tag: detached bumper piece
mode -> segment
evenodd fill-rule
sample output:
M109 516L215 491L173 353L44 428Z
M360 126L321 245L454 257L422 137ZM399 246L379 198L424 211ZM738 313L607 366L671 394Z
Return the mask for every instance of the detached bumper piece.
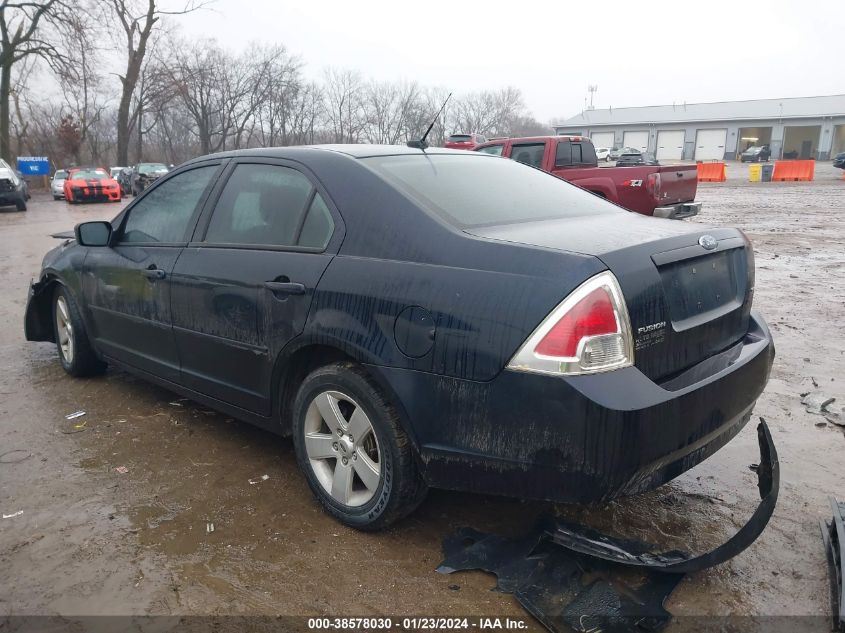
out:
M828 558L831 592L832 622L834 631L845 633L845 585L843 581L843 569L845 569L845 503L839 503L831 497L830 503L834 514L830 523L821 522L821 531Z
M658 207L654 209L653 216L655 217L673 219L682 219L698 215L703 203L697 202L692 203L683 203L674 205Z
M467 528L461 529L443 541L444 560L436 571L447 574L462 570L478 569L496 574L498 591L513 594L526 610L548 629L555 632L564 630L630 632L659 630L667 625L673 616L662 606L686 574L705 569L725 562L751 545L762 533L773 513L779 492L779 465L776 451L766 423L761 419L758 431L761 459L757 472L761 501L749 521L729 540L711 552L697 556L679 551L656 553L653 545L604 535L585 527L560 522L551 517L543 518L532 533L521 539L508 539ZM840 506L840 534L844 539L841 513L845 506Z

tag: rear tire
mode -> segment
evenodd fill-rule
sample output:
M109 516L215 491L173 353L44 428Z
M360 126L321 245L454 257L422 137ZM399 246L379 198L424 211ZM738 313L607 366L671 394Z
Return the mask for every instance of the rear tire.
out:
M57 285L52 302L54 334L60 361L64 370L70 375L77 377L82 377L102 374L106 368L106 364L98 358L91 345L77 305L70 292L63 285Z
M293 408L293 438L298 462L312 491L324 509L341 523L360 530L373 531L382 529L412 512L423 501L427 488L417 468L413 446L399 421L398 414L364 370L352 362L339 362L315 370L304 379L298 391Z

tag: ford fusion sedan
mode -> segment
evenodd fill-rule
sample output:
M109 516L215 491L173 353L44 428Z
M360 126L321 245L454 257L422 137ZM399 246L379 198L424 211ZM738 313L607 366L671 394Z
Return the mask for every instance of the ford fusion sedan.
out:
M64 197L71 204L83 202L90 202L105 201L120 202L121 198L120 186L111 176L105 168L97 167L83 167L69 170L67 177L63 184Z
M743 232L634 215L554 176L513 161L474 152L358 145L245 150L200 157L161 178L109 222L87 222L45 256L39 278L31 287L24 324L28 341L54 341L62 367L72 376L96 375L111 364L238 418L293 439L297 460L316 498L335 518L358 529L379 529L414 510L430 486L569 502L603 500L654 488L712 455L744 427L767 381L775 350L765 322L753 309L754 253Z

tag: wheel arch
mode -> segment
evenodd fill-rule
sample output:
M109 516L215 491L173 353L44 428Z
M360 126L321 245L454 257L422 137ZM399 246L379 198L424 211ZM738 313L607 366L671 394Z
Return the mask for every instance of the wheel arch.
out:
M48 272L33 287L33 294L25 315L25 338L29 341L44 341L55 342L55 334L53 326L53 310L52 301L56 288L60 286L67 287L56 273Z
M292 408L298 389L308 374L321 367L337 362L348 362L353 363L366 373L373 381L397 413L401 427L412 443L417 453L418 444L404 407L398 396L378 370L374 371L378 366L378 361L362 351L354 349L338 341L313 340L301 339L289 344L279 355L274 366L273 383L275 391L273 395L274 417L278 420L282 436L289 436L292 432Z

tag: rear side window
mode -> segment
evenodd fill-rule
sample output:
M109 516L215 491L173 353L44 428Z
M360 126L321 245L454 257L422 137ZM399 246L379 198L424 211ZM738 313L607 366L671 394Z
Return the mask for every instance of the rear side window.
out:
M556 154L555 166L560 167L578 165L591 165L596 163L597 159L594 146L590 143L564 142L560 142L557 147Z
M438 215L448 222L460 228L562 218L596 214L625 212L596 196L557 177L537 169L530 169L515 161L493 159L469 151L465 157L451 154L415 154L366 158L361 161L422 208Z
M545 143L537 144L516 144L512 146L511 153L511 158L521 163L534 167L541 167L543 156L545 149Z
M170 243L181 242L185 240L187 230L195 210L218 167L215 165L196 168L176 175L163 182L147 193L131 208L123 229L120 241L124 243L149 243L153 242Z
M481 153L489 154L497 156L501 156L503 151L504 146L500 144L498 145L493 145L481 148L477 150L480 154Z
M323 249L327 246L334 229L334 222L328 208L320 194L316 193L307 213L297 242L299 246Z
M214 209L205 237L207 243L288 246L295 245L302 217L313 188L309 180L301 173L291 168L273 165L249 164L238 164L227 182Z

